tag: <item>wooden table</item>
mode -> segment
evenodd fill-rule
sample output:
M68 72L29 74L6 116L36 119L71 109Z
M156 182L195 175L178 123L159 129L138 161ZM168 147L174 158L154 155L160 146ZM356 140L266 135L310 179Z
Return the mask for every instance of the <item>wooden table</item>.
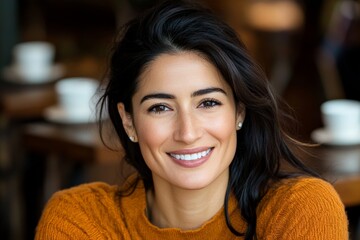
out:
M335 188L339 194L346 207L356 206L360 206L360 145L346 146L328 146L324 145L311 150L313 156L308 156L305 161L305 163L319 172L323 176L331 182L333 182Z
M123 156L122 148L118 145L117 150L110 150L101 140L96 123L82 124L76 124L72 125L48 123L32 123L23 126L22 144L26 153L35 154L44 157L45 162L44 201L45 201L56 191L65 186L63 185L64 180L68 180L69 177L61 173L66 162L79 166L83 166L91 164L103 164L120 163Z
M4 82L0 82L0 115L1 115L10 121L15 120L22 120L38 118L42 117L44 109L57 103L57 98L56 93L54 87L54 82L41 84L31 85L27 85L13 84Z
M0 75L0 178L2 186L0 193L5 197L2 202L7 203L0 206L1 216L10 224L18 221L20 226L24 222L25 226L24 233L28 239L33 239L34 230L45 201L62 184L52 180L59 179L56 175L59 164L63 169L66 162L73 162L78 166L86 166L99 164L105 168L113 161L121 159L121 153L113 152L105 148L97 137L94 126L85 125L69 126L44 123L44 110L57 104L57 96L54 85L61 78L42 83L30 84L6 80L4 75ZM98 69L91 61L90 68L87 60L85 64L71 64L71 72L66 65L67 74L60 77L84 76L96 78L92 75L88 75L89 69L93 70ZM40 125L26 125L37 121ZM63 179L71 182L64 174Z
M90 166L95 166L97 168L103 166L110 166L113 171L105 174L113 175L124 171L128 173L131 169L124 165L124 169L120 169L123 155L122 150L114 151L107 148L100 139L96 124L79 124L73 125L57 124L48 122L26 123L22 128L22 137L21 145L24 152L24 158L25 166L23 180L23 198L25 215L26 231L29 239L33 239L33 233L39 219L45 203L54 192L64 188L70 187L87 181L84 177L84 169ZM118 179L113 180L120 183L123 179ZM111 183L116 184L117 182Z
M23 146L27 149L33 152L37 152L46 155L60 155L64 158L70 159L86 163L103 163L117 161L122 158L122 152L113 151L106 147L101 141L97 127L95 123L70 125L65 125L49 123L31 123L33 124L28 124L23 127Z
M319 169L321 173L323 173L326 178L333 182L333 184L346 208L349 222L349 230L353 239L360 239L360 144L355 146L337 147L323 146L316 150L317 158L311 159L309 164Z

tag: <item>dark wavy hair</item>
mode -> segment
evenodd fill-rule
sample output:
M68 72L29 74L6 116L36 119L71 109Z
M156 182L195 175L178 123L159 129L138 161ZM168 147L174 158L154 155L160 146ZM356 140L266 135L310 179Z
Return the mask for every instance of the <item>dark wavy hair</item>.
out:
M125 161L135 168L146 189L154 188L151 171L145 163L138 144L130 141L123 127L117 107L118 102L123 103L127 112L132 113L131 99L137 89L139 76L149 63L161 54L167 53L190 52L200 53L217 68L233 91L234 99L238 106L246 106L246 117L241 131L237 131L237 147L235 156L230 166L230 176L224 206L227 224L230 230L237 236L245 236L245 240L256 238L256 208L269 187L269 183L295 175L281 171L282 162L303 174L314 175L299 159L294 153L293 148L302 144L288 136L283 119L286 114L280 110L277 100L262 69L252 60L243 44L232 28L219 19L207 9L180 1L166 1L125 25L115 44L110 61L110 67L107 85L105 91L100 100L100 113L107 110L111 121L125 151ZM232 225L228 213L228 202L231 191L236 197L241 214L247 223L247 230L243 233L238 232Z

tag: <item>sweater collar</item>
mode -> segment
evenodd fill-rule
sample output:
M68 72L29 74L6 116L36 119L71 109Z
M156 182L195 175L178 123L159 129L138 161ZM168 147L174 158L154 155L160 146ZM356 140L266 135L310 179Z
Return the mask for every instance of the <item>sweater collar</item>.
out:
M213 236L215 240L220 237L224 239L231 239L235 238L227 226L223 207L212 218L205 222L198 228L191 230L184 230L177 228L160 228L152 224L148 219L146 215L146 193L142 182L140 181L137 185L133 193L122 200L122 207L123 213L129 223L129 228L133 228L130 232L134 232L138 238L143 239L149 238L150 235L152 239L183 239L187 238L194 239L209 239L209 236ZM245 231L245 223L242 219L237 205L237 201L233 195L231 195L229 200L228 209L229 214L233 227L239 231Z

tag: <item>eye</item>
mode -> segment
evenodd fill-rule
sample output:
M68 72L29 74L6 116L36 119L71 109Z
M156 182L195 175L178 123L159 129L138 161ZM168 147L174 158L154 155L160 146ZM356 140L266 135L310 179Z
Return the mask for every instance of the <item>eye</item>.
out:
M213 107L222 105L221 102L215 99L206 99L202 101L199 106L201 108L213 108Z
M148 112L153 113L159 114L166 111L171 111L171 109L165 105L161 104L155 104L157 105L152 105L148 110Z

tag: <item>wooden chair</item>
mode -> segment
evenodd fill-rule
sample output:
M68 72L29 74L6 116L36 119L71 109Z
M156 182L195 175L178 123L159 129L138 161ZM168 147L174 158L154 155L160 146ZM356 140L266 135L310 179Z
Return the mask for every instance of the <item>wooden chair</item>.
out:
M354 176L346 179L342 179L334 183L334 187L339 194L341 199L348 211L349 223L350 233L352 234L351 239L360 239L360 217L358 214L360 207L360 176ZM349 211L355 211L355 214L353 214Z
M346 207L360 206L360 176L354 176L356 177L345 178L347 179L342 179L334 183L334 186L340 196L342 201Z
M296 51L293 42L296 34L300 32L304 24L304 14L303 10L296 0L279 0L263 1L259 1L246 1L246 11L244 11L244 27L249 28L258 34L263 40L265 35L266 40L260 44L261 40L258 45L264 45L262 49L255 50L255 55L263 55L263 56L257 58L267 58L264 54L264 51L269 51L269 63L263 63L268 70L269 79L276 92L281 95L287 87L291 79L293 72L293 61Z
M350 98L360 100L356 80L358 81L360 74L360 62L357 55L360 53L360 2L353 0L338 0L335 4L325 33L322 45L319 48L317 55L317 64L323 87L326 100L341 98Z

